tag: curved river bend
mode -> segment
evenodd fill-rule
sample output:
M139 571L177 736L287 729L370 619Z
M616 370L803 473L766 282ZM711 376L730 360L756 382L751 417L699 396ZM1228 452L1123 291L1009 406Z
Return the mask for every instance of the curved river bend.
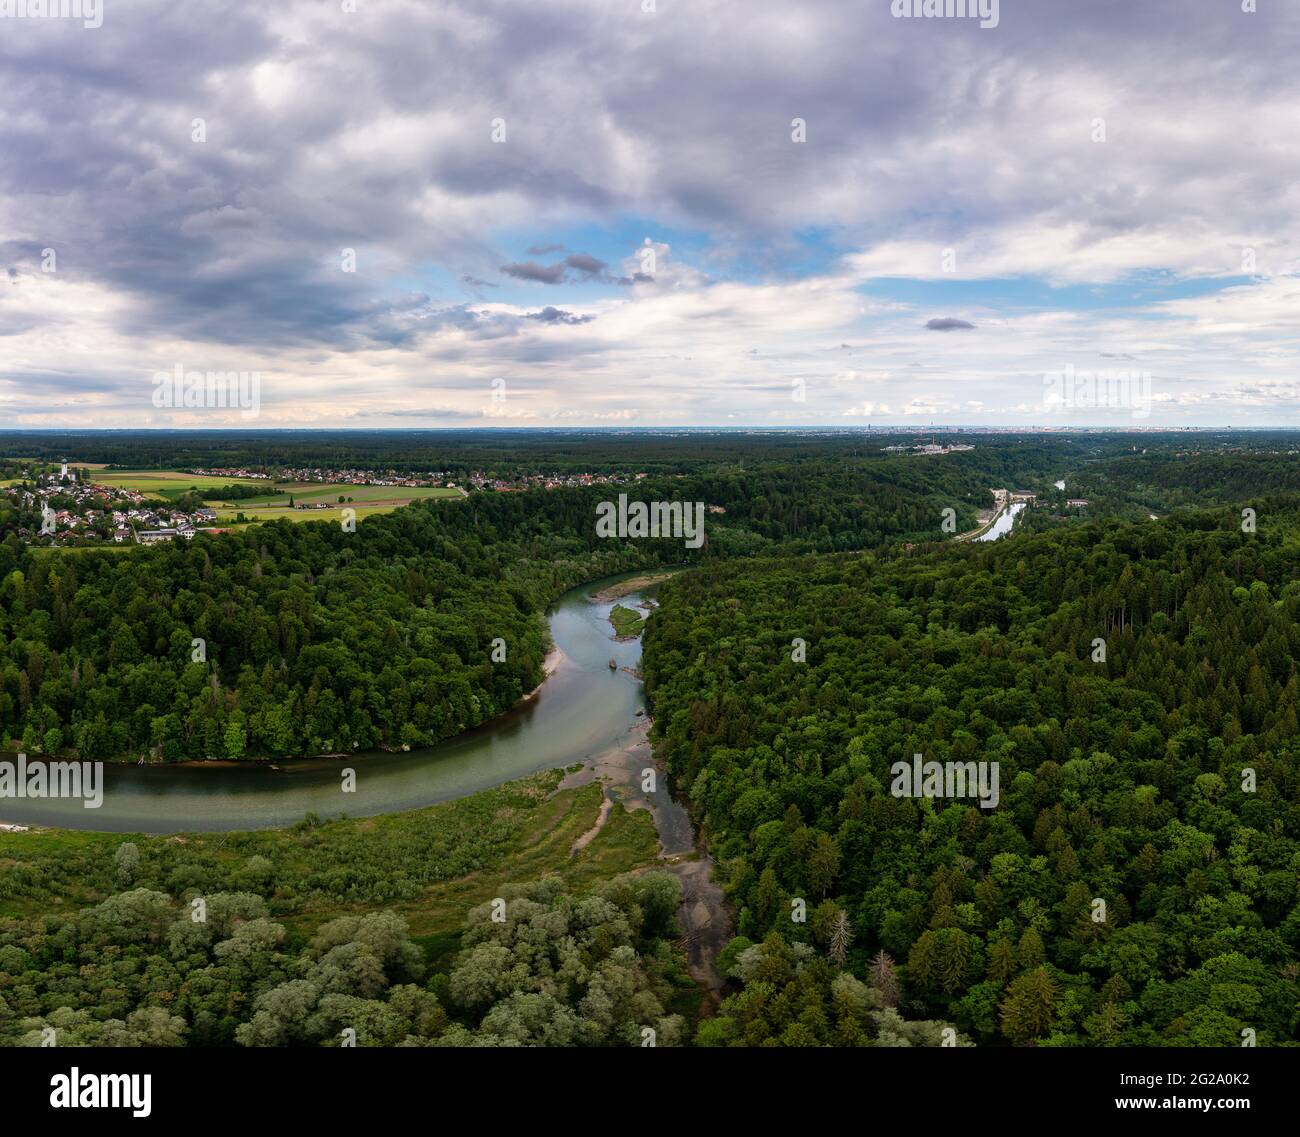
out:
M572 765L629 741L645 703L641 681L626 672L608 668L611 657L623 668L639 665L641 641L615 642L608 615L615 602L635 608L654 587L611 601L592 603L589 593L641 574L627 574L586 584L563 595L547 613L552 636L563 657L533 698L511 712L433 747L404 753L364 752L345 759L313 759L282 762L277 770L266 765L195 767L104 765L105 789L102 807L87 810L80 799L0 799L0 820L112 832L166 833L279 827L293 824L311 810L324 818L365 816L415 808L467 795L540 770ZM343 794L341 773L346 767L356 771L356 792Z

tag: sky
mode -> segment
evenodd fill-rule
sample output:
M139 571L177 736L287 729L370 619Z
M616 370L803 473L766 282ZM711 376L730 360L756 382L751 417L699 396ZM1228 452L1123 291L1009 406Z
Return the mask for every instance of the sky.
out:
M1002 0L984 16L924 15L943 3L897 0L259 0L104 0L79 18L39 16L38 0L0 1L0 427L141 427L1020 426L1300 426L1300 2L1284 0ZM207 374L244 375L237 398L214 399Z

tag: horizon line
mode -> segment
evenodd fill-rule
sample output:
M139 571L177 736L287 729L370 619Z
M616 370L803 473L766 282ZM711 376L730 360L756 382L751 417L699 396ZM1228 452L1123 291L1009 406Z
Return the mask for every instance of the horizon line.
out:
M358 427L241 426L181 427L138 426L132 427L63 426L55 427L0 427L0 434L47 434L70 433L113 434L167 433L448 433L460 432L505 433L509 432L562 433L672 433L689 431L789 433L822 432L853 434L924 433L948 432L997 434L1028 433L1049 435L1111 433L1135 434L1235 432L1242 433L1300 433L1300 424L1271 426L1205 425L1153 425L1147 426L1081 425L1065 427L1005 424L986 425L937 423L924 426L885 424L877 426L851 426L828 424L773 426L769 424L718 424L618 426L602 425L578 426L416 426Z

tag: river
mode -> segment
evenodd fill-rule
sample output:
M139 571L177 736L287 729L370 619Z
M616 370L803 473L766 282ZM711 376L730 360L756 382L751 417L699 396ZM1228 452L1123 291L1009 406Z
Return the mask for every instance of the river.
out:
M997 540L1011 532L1016 517L1025 507L1025 503L1020 502L1011 505L1000 513L994 522L989 528L974 539L981 542Z
M200 767L105 765L103 806L87 810L80 799L0 799L0 819L5 821L115 832L168 833L281 827L294 823L310 811L324 818L365 816L410 809L464 796L543 769L569 766L635 742L645 703L642 683L630 673L608 668L612 657L622 669L640 665L641 639L616 643L607 615L615 602L633 608L656 590L653 586L615 601L591 602L588 594L639 574L626 574L571 589L547 611L552 637L562 657L535 695L513 711L435 746L406 753L364 752L345 759L310 759L280 762L278 770L266 765ZM356 792L341 792L343 769L356 771Z

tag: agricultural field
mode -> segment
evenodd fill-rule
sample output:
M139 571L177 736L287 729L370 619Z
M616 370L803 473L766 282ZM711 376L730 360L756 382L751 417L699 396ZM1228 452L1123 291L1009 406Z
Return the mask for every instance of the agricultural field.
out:
M263 480L191 474L183 471L165 470L132 471L106 470L94 475L94 481L103 485L136 490L158 500L174 500L193 488L201 493L219 489L232 484L258 484Z
M340 510L345 507L354 509L358 521L373 515L392 512L408 503L374 504L359 503L339 505L335 504L330 508L292 509L285 507L249 507L246 503L237 502L226 505L214 504L218 511L217 525L224 528L239 528L245 525L276 520L285 520L296 523L318 521L339 522ZM242 512L244 519L241 523L237 519Z
M275 487L276 493L259 497L226 502L210 501L218 510L218 525L237 526L279 519L295 522L322 521L338 521L340 509L347 507L355 510L357 521L378 514L391 512L413 501L443 498L460 498L460 490L428 487L357 486L311 483L282 483ZM236 520L241 513L244 518L243 522Z
M226 512L221 515L220 524L233 524L236 514L242 511L249 522L285 516L293 520L320 520L324 510L289 510L291 496L295 505L349 504L356 508L359 518L377 512L387 512L418 499L461 497L461 491L447 488L349 485L313 483L274 482L270 480L194 474L176 470L114 471L97 474L94 479L101 484L140 491L152 499L173 501L193 489L200 493L211 506ZM267 492L260 496L228 501L208 494L231 485L265 486ZM350 498L350 502L338 503L339 496Z
M295 504L339 504L339 497L351 498L351 503L364 503L395 505L405 504L413 500L431 498L456 498L461 496L460 490L436 487L371 486L310 483L277 483L266 496L244 499L237 504L242 507L288 506L291 495Z

